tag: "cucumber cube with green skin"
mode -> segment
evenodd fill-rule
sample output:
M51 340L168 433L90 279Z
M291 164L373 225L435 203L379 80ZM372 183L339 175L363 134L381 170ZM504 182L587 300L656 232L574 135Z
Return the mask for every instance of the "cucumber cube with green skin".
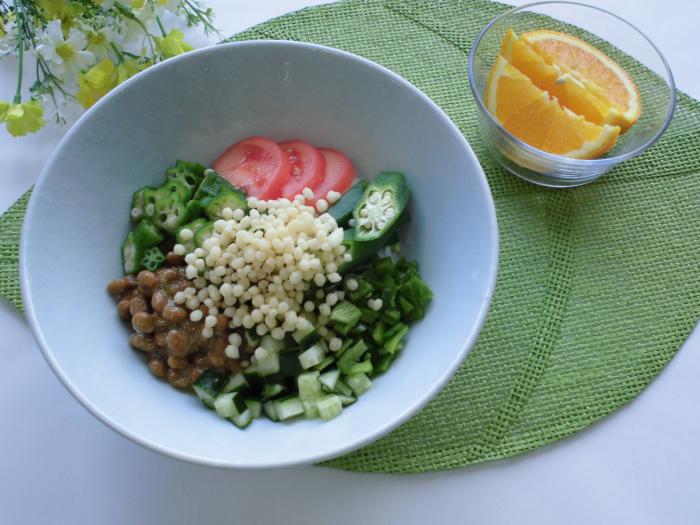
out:
M299 398L303 401L313 401L318 399L323 396L322 385L319 381L319 372L308 372L300 374L297 378L297 386L299 394Z
M226 381L226 377L223 375L211 370L205 370L194 384L193 389L202 402L209 408L214 408L214 401Z
M331 312L330 319L336 331L343 335L347 335L359 321L362 315L361 310L348 301L342 301L335 306Z
M372 384L371 380L363 373L358 373L347 376L347 383L350 387L356 396L359 396L371 388Z
M399 172L380 172L368 185L353 211L353 217L355 221L356 240L361 242L374 240L385 237L392 228L402 214L407 205L410 198L410 190L405 180L405 176Z
M316 405L318 413L321 419L325 420L329 420L334 418L342 412L343 408L341 400L337 395L328 395L316 401Z

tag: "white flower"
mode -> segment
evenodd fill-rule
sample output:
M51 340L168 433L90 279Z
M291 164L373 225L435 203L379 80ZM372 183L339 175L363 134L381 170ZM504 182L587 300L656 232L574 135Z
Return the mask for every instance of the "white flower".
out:
M108 59L112 51L110 44L111 42L119 48L121 44L121 36L110 27L105 26L98 30L96 29L89 29L86 31L87 43L86 50L92 52L99 60Z
M66 40L63 35L60 20L52 20L47 24L45 34L45 43L37 47L37 51L51 66L51 70L56 77L70 81L76 81L79 73L95 63L95 57L93 53L85 50L87 43L87 37L80 31L72 27Z
M3 29L5 34L0 37L0 57L17 51L18 33L16 24L14 20L10 20L5 23Z

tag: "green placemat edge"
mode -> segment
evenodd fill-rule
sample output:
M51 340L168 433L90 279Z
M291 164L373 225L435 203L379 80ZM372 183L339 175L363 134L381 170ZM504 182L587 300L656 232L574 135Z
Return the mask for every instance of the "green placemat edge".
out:
M575 414L556 413L556 421L543 420L539 427L522 423L540 392L541 383L548 378L556 342L560 337L566 304L554 301L546 307L557 321L552 326L544 322L541 336L517 364L511 366L521 372L508 386L504 401L495 414L484 414L485 425L478 429L478 435L431 435L433 423L449 424L439 412L445 400L470 402L471 391L460 380L469 366L499 357L484 350L485 345L478 344L456 378L424 411L391 435L364 449L325 464L351 470L393 472L416 472L452 468L518 454L564 437L586 427L633 399L660 371L686 338L694 322L685 322L652 365L646 365L641 374L637 368L634 387L614 394L614 402L601 405L595 410ZM568 230L572 229L571 213L578 209L580 191L547 192L506 175L488 158L475 130L466 126L453 107L443 107L467 136L485 168L497 203L500 222L513 198L521 201L545 195L543 220L553 228L546 233L555 241L549 250L565 255L553 268L545 284L550 290L567 289L567 270L573 262ZM700 103L679 92L678 114L673 123L683 120L682 125L672 126L657 146L645 155L626 164L644 174L644 181L683 179L694 176L700 165L700 156L693 154L700 142L698 127L686 124L697 123ZM332 24L338 17L361 7L367 14L367 19L384 17L384 12L409 20L411 24L425 29L462 53L469 49L420 20L435 6L434 2L350 2L309 8L265 23L237 35L235 39L281 38L295 40L314 40L300 36L285 26L296 17L312 16L312 27L322 30L319 19ZM28 198L26 194L0 220L0 292L21 309L17 279L16 242L19 237L23 205ZM448 11L456 6L489 18L509 6L479 1L440 3ZM622 177L616 171L593 185L598 191L611 185L622 188L638 185L640 177L628 177L629 168ZM671 143L678 144L685 157L673 165L659 164L654 151ZM496 323L490 319L499 313L492 312L481 338L493 337L488 328ZM427 438L436 438L434 446L419 442ZM452 440L446 450L440 441L448 438ZM494 310L501 310L500 303L494 300ZM382 63L375 55L367 57ZM408 9L416 16L406 16ZM432 96L440 105L440 97ZM427 94L433 95L428 85ZM478 404L477 396L471 402Z

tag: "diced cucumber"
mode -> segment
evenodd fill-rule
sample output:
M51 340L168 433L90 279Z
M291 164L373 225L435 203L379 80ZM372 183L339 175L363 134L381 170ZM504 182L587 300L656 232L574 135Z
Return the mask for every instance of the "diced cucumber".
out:
M214 408L218 415L223 418L230 418L239 414L246 409L246 405L238 392L231 392L229 393L219 395L214 401Z
M279 383L273 383L271 384L265 384L262 390L261 395L263 399L269 399L274 397L280 394L286 390L285 386Z
M284 399L275 401L275 411L279 420L283 421L298 415L304 413L304 407L301 401L298 397L291 397Z
M261 338L256 332L256 331L252 329L244 330L244 340L246 345L252 353L259 345L260 347Z
M229 208L232 210L240 209L245 210L247 209L247 200L245 196L242 192L234 190L219 195L213 199L206 205L205 210L208 217L213 220L217 219L222 217L222 213L225 208Z
M318 343L317 343L306 350L300 354L299 354L298 358L302 368L307 369L319 364L322 362L325 356L325 351L323 347Z
M214 401L226 379L225 376L210 370L205 370L194 384L193 389L202 402L209 408L214 408Z
M321 371L323 370L335 362L335 357L333 356L326 356L319 364L314 366L314 370Z
M280 363L279 354L276 352L268 352L266 357L263 359L257 359L257 366L258 372L260 376L267 376L278 373L280 370Z
M318 406L317 408L316 400L312 401L302 401L304 408L304 414L307 419L317 419L319 416Z
M358 340L353 346L349 348L342 354L338 360L338 368L346 374L350 372L351 368L362 356L368 349L363 340Z
M346 382L341 379L338 379L334 388L334 392L341 395L350 396L354 393L353 392Z
M340 376L340 370L335 369L324 373L319 376L318 381L322 386L325 389L329 392L333 392L335 389Z
M246 399L245 402L247 408L250 412L252 417L255 419L260 418L262 413L262 404L259 400L255 399Z
M303 401L313 401L323 396L323 392L319 380L319 372L308 372L300 374L297 378L297 385L299 394L299 398Z
M285 352L280 354L279 355L280 366L279 375L281 379L295 377L304 370L303 369L300 363L296 352Z
M372 384L371 380L363 373L358 373L347 376L346 380L348 384L356 396L359 396L371 388Z
M253 418L252 414L250 409L246 409L241 413L230 418L230 421L237 427L241 429L245 428L252 422Z
M278 421L278 418L275 406L275 401L267 401L262 404L262 408L264 413L270 420L274 421Z
M237 391L243 388L248 386L248 382L242 372L238 372L238 373L231 375L229 379L221 391L223 393L227 393Z
M343 406L347 406L355 402L356 398L355 397L351 395L337 394L338 398L340 399L341 403Z
M341 399L336 395L328 395L316 401L316 406L320 417L324 420L329 420L334 418L340 414L343 411Z
M341 301L331 310L330 320L333 324L336 331L343 335L347 335L350 331L360 320L362 313L357 307L348 301Z
M307 326L303 328L298 329L292 334L292 338L303 348L307 348L312 345L320 339L320 335L313 325L309 322Z
M270 334L266 334L260 339L259 346L263 348L267 351L277 353L282 352L286 346L283 340L278 340L273 338Z

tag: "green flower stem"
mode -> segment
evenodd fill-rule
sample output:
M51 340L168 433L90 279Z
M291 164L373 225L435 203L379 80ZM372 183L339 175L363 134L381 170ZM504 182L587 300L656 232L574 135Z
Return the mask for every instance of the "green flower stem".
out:
M25 26L24 13L20 6L22 4L17 0L13 0L13 4L19 25L18 57L18 75L16 92L12 103L18 104L21 103L21 93L23 74L24 43L24 36Z
M124 53L118 49L118 47L113 43L115 42L110 42L109 44L112 49L117 57L117 63L120 64L124 61Z
M163 37L165 37L167 36L167 32L166 32L164 27L159 17L157 15L156 17L156 21L159 28L161 32Z

